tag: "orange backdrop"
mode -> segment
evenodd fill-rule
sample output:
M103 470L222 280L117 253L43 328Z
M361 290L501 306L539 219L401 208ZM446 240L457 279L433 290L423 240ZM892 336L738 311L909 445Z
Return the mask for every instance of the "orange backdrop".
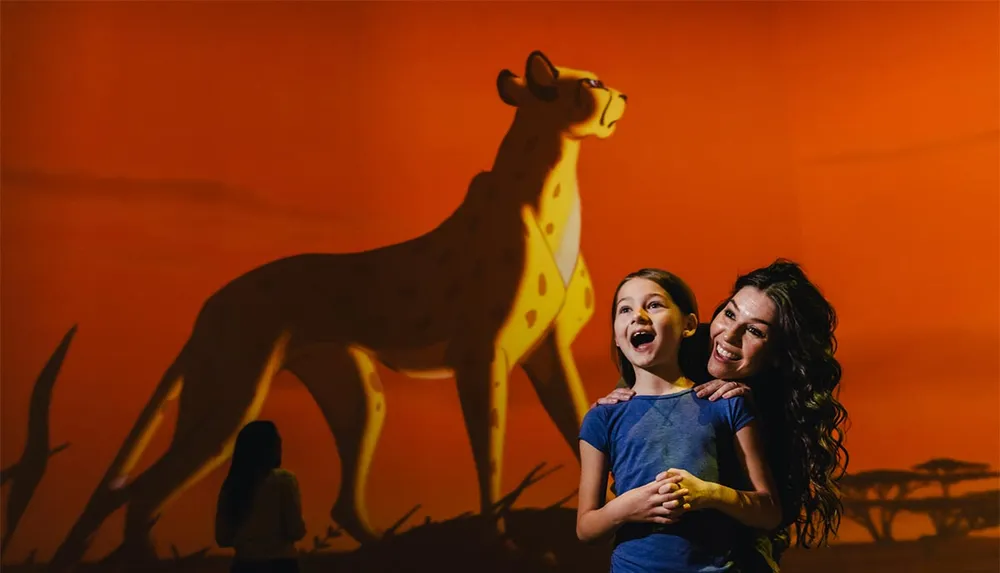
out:
M431 229L458 205L473 174L488 167L514 112L498 100L493 83L501 67L520 72L529 51L541 48L558 64L590 70L629 95L629 109L614 138L584 144L580 170L585 249L600 310L573 347L591 399L608 391L616 379L606 352L606 304L619 277L642 265L664 266L689 279L707 309L724 295L736 274L784 255L801 261L839 310L844 401L851 415L851 470L907 466L938 456L1000 463L998 216L998 5L994 3L580 3L2 3L2 58L2 466L16 462L24 442L30 385L65 330L80 325L57 385L52 411L52 441L73 444L53 459L8 554L17 561L35 547L47 559L87 499L162 373L186 338L202 301L231 278L271 259L302 252L364 250L413 237ZM450 382L412 380L385 373L388 418L373 466L369 493L376 525L387 526L418 502L423 513L441 519L478 507L475 473L454 387ZM325 529L338 485L339 460L319 411L293 376L282 373L263 411L285 435L285 464L300 475L310 534ZM576 488L576 463L519 371L512 380L505 490L541 461L566 466L527 491L520 504L550 504ZM224 467L170 506L154 531L163 553L172 542L184 553L211 544L211 511ZM100 555L118 544L122 521L119 513L103 529L89 556ZM690 225L688 232L660 226L656 209ZM168 443L169 422L146 453L146 464ZM864 537L847 523L843 539Z

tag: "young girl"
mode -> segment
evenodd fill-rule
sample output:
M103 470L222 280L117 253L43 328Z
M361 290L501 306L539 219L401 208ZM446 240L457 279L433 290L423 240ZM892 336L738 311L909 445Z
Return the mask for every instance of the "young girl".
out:
M626 276L616 289L612 310L613 332L612 346L620 372L637 394L627 402L593 408L584 416L580 436L581 474L577 523L577 536L585 542L616 533L611 565L612 572L734 572L730 546L746 527L769 529L778 525L781 517L769 471L763 462L752 411L742 398L714 402L696 397L679 364L679 347L698 330L696 298L684 282L664 270L644 269ZM605 493L610 469L617 497L605 504Z
M232 573L294 573L298 571L297 553L294 543L304 537L305 533L298 482L294 474L281 468L281 439L273 422L261 420L248 423L237 436L230 469L219 494L216 518L216 540L220 547L235 547L235 556L231 569Z

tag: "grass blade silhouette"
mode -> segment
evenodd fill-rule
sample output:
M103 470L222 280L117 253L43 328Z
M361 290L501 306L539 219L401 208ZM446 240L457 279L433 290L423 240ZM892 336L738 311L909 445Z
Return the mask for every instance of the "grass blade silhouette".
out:
M561 464L554 467L540 474L537 473L547 464L543 462L533 468L520 483L509 493L494 504L493 509L493 515L498 516L510 510L514 503L527 488L543 479L554 472L562 468Z
M3 470L2 481L13 480L7 502L6 522L7 526L0 547L0 556L5 551L14 532L46 470L48 461L51 456L68 447L68 442L51 450L49 443L49 413L53 389L68 349L77 329L75 324L64 336L36 380L29 403L28 433L24 450L20 459L14 466Z
M386 530L384 535L388 537L389 536L395 535L399 528L415 513L421 508L421 504L417 504L412 508L391 526Z
M564 504L570 500L578 494L578 489L574 489L574 491L556 502L545 508L545 510L549 510L562 508L563 504Z

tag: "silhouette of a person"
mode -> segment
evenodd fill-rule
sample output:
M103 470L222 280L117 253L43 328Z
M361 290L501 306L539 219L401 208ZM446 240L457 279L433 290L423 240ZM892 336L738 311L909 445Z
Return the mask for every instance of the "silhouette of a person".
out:
M234 547L235 555L231 569L232 573L297 573L299 569L295 542L303 539L305 532L298 482L294 474L281 468L281 439L274 422L258 420L244 426L237 437L229 471L219 494L215 526L216 541L220 547Z

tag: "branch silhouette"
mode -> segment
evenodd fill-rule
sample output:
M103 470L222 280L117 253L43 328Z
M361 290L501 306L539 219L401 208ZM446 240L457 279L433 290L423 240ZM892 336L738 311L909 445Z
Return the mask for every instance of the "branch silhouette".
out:
M74 324L64 336L35 381L29 404L28 431L25 447L21 457L17 463L3 470L0 476L0 484L12 481L11 489L7 500L6 523L6 530L0 543L0 556L5 552L14 533L46 471L49 458L68 447L68 442L51 449L49 442L49 417L53 387L56 381L71 342L78 328Z

